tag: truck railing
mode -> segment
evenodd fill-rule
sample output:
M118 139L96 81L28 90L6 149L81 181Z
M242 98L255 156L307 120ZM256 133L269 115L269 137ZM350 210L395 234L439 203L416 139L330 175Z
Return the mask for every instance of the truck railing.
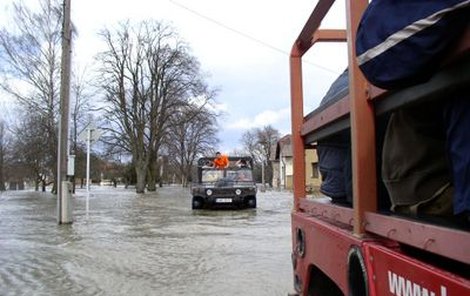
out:
M303 111L302 56L317 42L344 42L344 36L354 41L356 32L361 15L369 2L362 0L346 0L350 14L347 22L348 30L319 30L320 24L334 2L333 0L320 0L293 46L290 58L291 80L291 107L294 177L294 211L303 212L309 215L349 226L356 236L380 236L468 264L470 264L470 233L451 228L433 225L428 223L395 216L390 216L377 213L377 184L375 126L375 116L392 111L402 106L424 100L430 100L448 90L470 82L469 59L468 53L470 46L469 29L453 56L459 58L459 62L455 63L439 72L428 82L394 92L387 92L369 84L358 69L354 55L354 42L348 43L350 84L349 92L345 97L321 110L313 112L304 117ZM307 200L304 193L305 174L304 150L309 144L334 133L352 127L353 191L353 208L349 208Z
M470 250L470 234L465 231L430 224L395 216L389 216L373 212L365 212L365 229L368 236L375 235L396 241L402 243L433 253L468 264L470 264L470 256L468 250ZM339 223L346 225L352 228L354 224L353 209L332 204L324 204L310 200L304 199L300 201L299 210L311 216L315 217L338 224ZM458 244L448 242L459 242Z
M444 68L438 72L427 82L409 87L398 91L388 92L372 85L368 85L368 91L370 96L369 100L374 100L375 106L375 114L380 115L397 109L398 108L418 102L435 99L453 88L459 87L470 83L470 73L468 70L470 63L470 56L461 56L470 50L470 29L468 39L465 39L466 48L459 48L462 50L457 53L460 57L459 61ZM349 118L350 109L349 94L346 94L343 98L335 102L321 110L315 110L305 116L305 120L302 126L301 133L305 138L305 142L313 142L350 127Z
M376 164L367 159L375 159L375 133L373 105L367 98L367 82L358 68L354 56L354 42L349 42L349 69L350 85L349 89L351 122L353 137L358 140L352 142L353 181L354 201L354 232L358 234L364 233L363 215L365 211L376 211ZM303 157L304 151L304 144L302 130L304 123L303 104L302 69L302 56L316 43L322 41L343 41L328 36L328 33L318 33L321 22L335 1L331 0L320 0L308 20L292 48L290 58L291 82L291 109L294 179L293 183L295 200L294 205L295 209L299 209L299 198L305 197L303 192L305 177L301 172L305 171L305 165ZM348 17L346 35L348 40L355 40L356 29L359 23L361 15L368 3L364 0L346 0L349 13ZM354 129L357 125L362 125L362 129ZM361 174L356 173L361 166ZM339 30L332 30L331 32L339 32ZM343 116L347 115L343 111Z

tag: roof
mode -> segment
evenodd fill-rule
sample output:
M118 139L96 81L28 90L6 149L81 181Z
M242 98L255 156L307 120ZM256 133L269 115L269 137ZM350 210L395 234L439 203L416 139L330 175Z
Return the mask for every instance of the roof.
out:
M281 138L277 143L276 147L275 160L279 160L282 154L283 157L292 157L293 154L292 151L291 135L289 134Z

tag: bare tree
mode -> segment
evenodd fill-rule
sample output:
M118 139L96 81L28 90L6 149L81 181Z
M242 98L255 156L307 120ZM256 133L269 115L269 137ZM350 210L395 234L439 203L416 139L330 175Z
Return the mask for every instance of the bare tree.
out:
M265 166L265 176L271 186L272 186L273 169L271 160L272 148L275 147L280 137L280 132L272 127L273 126L268 125L257 131L257 135L258 141L260 145L260 150L262 151L263 159Z
M156 160L159 147L167 129L172 111L187 104L189 98L197 96L206 88L197 60L189 54L189 50L187 46L170 27L155 21L145 21L132 28L129 22L121 24L118 30L113 32L107 29L103 30L101 34L107 45L107 50L99 55L99 60L103 63L100 72L102 80L100 84L105 93L107 128L107 136L104 141L116 151L127 151L132 155L137 177L136 191L143 194L147 182L154 184L154 180L147 180L148 172L152 162Z
M90 83L84 78L87 76L85 71L80 75L74 75L71 86L71 91L72 105L70 117L71 122L70 131L70 154L75 156L75 174L73 177L73 189L75 192L75 176L85 178L85 162L86 156L84 144L79 142L79 136L85 129L89 123L90 116L93 105L90 99L92 95L88 86Z
M257 129L252 129L243 133L241 138L241 142L243 146L244 150L244 152L251 156L256 165L257 164L261 163L262 159L262 155L259 142L258 143L257 133Z
M216 114L210 111L206 108L195 106L187 106L173 113L169 130L166 147L171 157L169 161L177 170L183 186L187 186L191 176L191 170L197 158L216 147L218 143L216 121Z
M0 191L5 191L5 175L4 173L6 168L6 164L7 150L8 145L6 131L5 123L3 119L0 119Z
M42 132L47 121L47 119L37 114L33 114L28 117L23 118L14 129L15 137L13 143L13 151L12 156L15 160L15 165L18 167L28 168L24 171L25 176L34 180L36 190L38 190L40 184L44 192L50 179L54 177L50 164L54 161L50 153L42 147L47 146L47 138L43 137Z
M275 146L280 137L280 135L279 131L273 128L272 126L268 125L269 126L265 126L261 129L257 129L256 132L256 136L258 140L259 146L260 144L259 150L260 150L264 160L267 162L271 159L272 147L276 147Z
M21 2L13 5L13 27L0 29L0 58L2 79L0 79L0 87L15 98L22 106L28 116L35 114L36 118L41 118L41 131L35 130L45 139L42 148L50 154L49 160L47 164L52 173L52 177L55 178L57 169L56 165L57 159L57 126L59 111L60 60L62 22L61 17L62 13L60 4L56 1L48 0L40 0L39 12L33 12ZM40 135L32 134L27 136L34 138Z
M249 153L254 160L256 165L258 166L258 171L260 165L265 168L266 178L271 184L272 180L272 168L271 155L272 147L274 147L279 139L280 135L279 131L269 125L262 128L256 128L246 131L242 136L241 141L243 145L246 152Z

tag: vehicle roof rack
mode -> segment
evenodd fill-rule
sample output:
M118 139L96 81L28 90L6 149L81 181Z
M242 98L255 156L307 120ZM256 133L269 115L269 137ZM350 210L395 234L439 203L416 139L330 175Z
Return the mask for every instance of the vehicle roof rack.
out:
M248 156L228 156L228 160L231 162L235 162L239 160L244 160L250 164L252 168L253 164L253 162L252 157ZM198 167L201 167L207 164L207 162L211 162L216 158L214 157L203 157L199 158L197 163Z

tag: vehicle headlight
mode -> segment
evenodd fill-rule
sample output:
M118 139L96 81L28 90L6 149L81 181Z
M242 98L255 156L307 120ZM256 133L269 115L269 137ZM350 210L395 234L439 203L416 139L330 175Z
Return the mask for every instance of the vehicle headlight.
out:
M211 189L207 189L206 192L207 196L211 196L213 192L212 191Z
M236 189L235 191L236 195L240 195L242 191L240 190L242 189Z

